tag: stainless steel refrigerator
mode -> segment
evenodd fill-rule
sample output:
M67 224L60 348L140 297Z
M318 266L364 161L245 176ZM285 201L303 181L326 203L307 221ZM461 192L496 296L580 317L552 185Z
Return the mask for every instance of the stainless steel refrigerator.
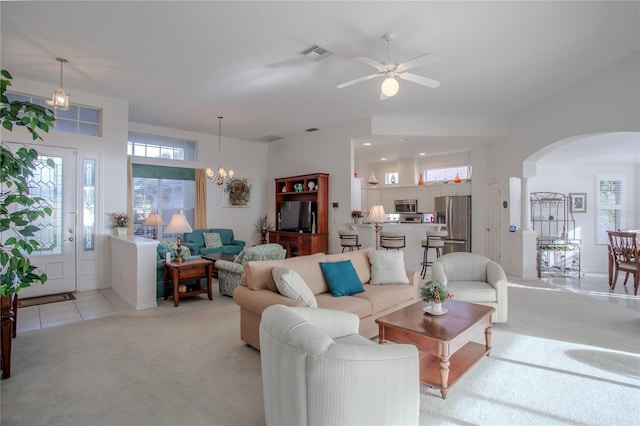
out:
M436 222L446 224L447 235L445 238L443 253L460 252L471 252L471 196L444 196L440 197L435 197Z

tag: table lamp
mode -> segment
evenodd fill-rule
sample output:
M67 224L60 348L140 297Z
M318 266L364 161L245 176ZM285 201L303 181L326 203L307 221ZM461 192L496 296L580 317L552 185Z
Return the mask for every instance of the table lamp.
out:
M180 263L184 261L181 254L182 248L182 241L181 234L185 232L192 232L192 229L189 224L184 214L181 212L173 215L168 226L167 227L164 232L170 234L177 234L177 255L174 261Z
M165 225L161 217L158 213L150 213L149 215L143 223L142 225L145 226L153 226L155 227L153 233L153 239L156 240L157 238L157 227Z
M367 221L375 223L376 239L376 249L379 249L379 233L381 228L380 224L386 220L386 216L383 205L375 205L371 207Z

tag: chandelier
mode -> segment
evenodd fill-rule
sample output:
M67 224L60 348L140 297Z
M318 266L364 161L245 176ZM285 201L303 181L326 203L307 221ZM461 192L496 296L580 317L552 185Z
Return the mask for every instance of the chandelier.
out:
M211 168L206 168L206 176L211 182L215 182L216 184L221 185L226 182L232 180L234 173L231 169L227 172L225 169L220 166L221 152L221 124L223 117L218 115L219 125L219 144L218 153L219 165L215 176Z
M63 58L56 58L57 61L60 62L60 88L53 93L50 100L47 100L46 103L54 107L54 109L58 109L66 111L69 107L69 100L70 96L64 91L62 83L63 75L63 64L68 63L68 60Z

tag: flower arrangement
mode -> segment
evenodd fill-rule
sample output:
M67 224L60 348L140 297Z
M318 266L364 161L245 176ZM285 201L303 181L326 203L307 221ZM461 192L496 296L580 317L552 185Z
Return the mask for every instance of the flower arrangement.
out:
M351 217L354 218L362 218L364 217L362 211L358 210L353 210L351 213Z
M446 300L453 298L452 294L448 293L447 288L442 282L438 280L428 281L420 290L421 298L426 302L441 303Z
M116 212L112 213L112 218L116 227L127 227L129 219L127 215L123 213L114 213Z
M259 216L255 226L256 226L256 232L261 234L265 234L267 232L271 230L273 230L273 224L269 222L267 213L263 216Z

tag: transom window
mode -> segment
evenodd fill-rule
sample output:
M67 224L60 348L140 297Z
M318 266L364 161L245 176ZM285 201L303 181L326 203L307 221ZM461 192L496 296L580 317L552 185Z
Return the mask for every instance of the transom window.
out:
M389 173L385 173L385 184L390 185L397 184L398 182L398 173L396 172L393 172Z
M425 170L426 182L441 183L439 182L453 181L457 175L462 179L467 179L471 176L469 164L464 166L458 166L434 169L429 169Z
M133 132L129 132L128 137L128 155L152 158L158 158L185 161L196 161L196 151L197 141L176 138L164 136L139 133Z
M90 107L71 103L68 110L64 111L50 106L46 104L47 98L38 97L10 92L6 92L6 96L10 102L15 101L29 102L53 110L56 120L53 124L53 128L57 131L62 132L80 134L90 136L101 136L102 109Z

